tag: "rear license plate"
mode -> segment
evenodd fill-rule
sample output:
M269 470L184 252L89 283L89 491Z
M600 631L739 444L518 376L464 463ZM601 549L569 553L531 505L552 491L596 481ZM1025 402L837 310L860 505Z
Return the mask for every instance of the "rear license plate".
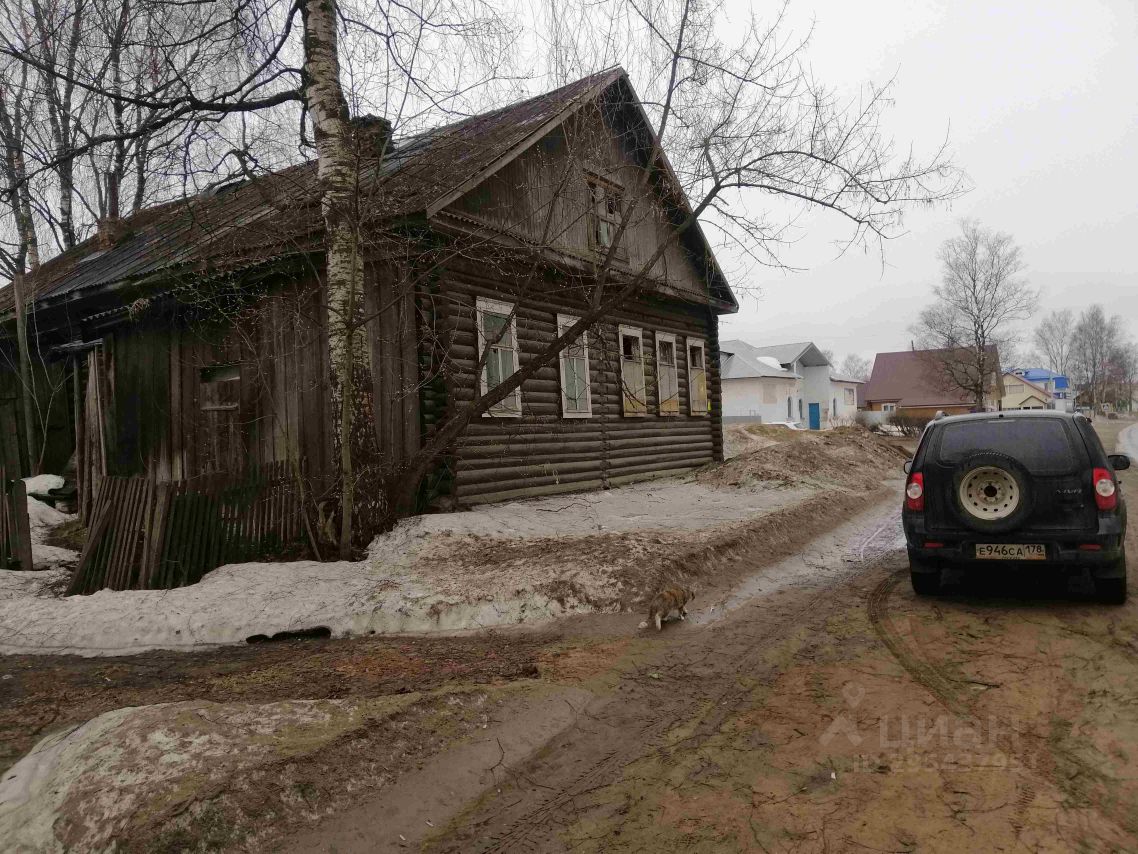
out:
M1003 560L1046 560L1046 547L1041 544L975 544L975 558L980 559Z

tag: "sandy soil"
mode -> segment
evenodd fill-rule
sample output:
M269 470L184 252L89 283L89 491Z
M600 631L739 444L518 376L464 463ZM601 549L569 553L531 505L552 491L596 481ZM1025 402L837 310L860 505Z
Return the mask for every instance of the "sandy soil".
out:
M910 592L893 509L879 527L869 518L815 550L816 576L800 585L746 598L727 618L700 631L688 626L622 678L616 699L599 698L588 710L588 718L520 767L512 785L487 794L427 845L427 850L721 851L1134 850L1138 845L1138 725L1138 602L1115 608L1093 602L1088 589L1057 576L993 579L953 589L937 599L918 599Z

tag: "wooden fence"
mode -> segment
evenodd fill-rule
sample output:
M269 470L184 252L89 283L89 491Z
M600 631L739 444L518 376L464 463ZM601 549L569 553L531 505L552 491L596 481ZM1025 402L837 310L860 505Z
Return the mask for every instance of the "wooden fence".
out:
M33 570L33 564L28 509L24 482L18 476L9 479L6 469L0 466L0 569L19 570Z
M259 559L298 541L303 535L301 492L295 475L286 462L265 465L238 480L224 474L187 481L156 483L143 478L104 477L92 513L93 522L79 566L67 593L90 594L100 589L168 589L198 582L204 574L222 564Z

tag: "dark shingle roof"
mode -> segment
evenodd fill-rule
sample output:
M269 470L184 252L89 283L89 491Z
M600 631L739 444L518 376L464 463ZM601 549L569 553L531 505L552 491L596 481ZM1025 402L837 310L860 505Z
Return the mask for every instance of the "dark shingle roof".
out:
M139 279L163 270L197 265L216 270L242 266L309 246L322 230L315 162L309 162L216 191L146 209L126 220L124 237L105 249L96 236L46 263L26 279L29 295L40 301L125 281ZM382 194L376 194L366 214L381 219L418 213L465 182L478 177L501 156L566 111L599 94L626 73L619 67L595 74L542 95L394 142L381 163L360 175L365 190L382 185ZM11 309L11 288L0 289L0 310Z

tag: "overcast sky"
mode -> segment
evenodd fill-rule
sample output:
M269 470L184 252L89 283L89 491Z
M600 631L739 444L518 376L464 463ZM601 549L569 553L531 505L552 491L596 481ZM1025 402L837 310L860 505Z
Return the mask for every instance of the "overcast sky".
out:
M906 219L908 234L888 244L884 271L879 254L856 251L839 258L832 242L840 233L832 219L819 214L802 223L809 228L784 259L809 271L782 275L759 270L745 285L760 289L760 298L743 297L739 314L723 319L721 336L765 345L810 339L841 357L853 351L871 359L876 352L907 348L910 338L907 330L939 277L936 251L965 215L1013 235L1024 251L1030 281L1043 291L1037 316L1056 308L1079 308L1096 301L1126 318L1131 334L1138 333L1138 4L1133 0L859 0L795 0L793 11L796 31L816 22L810 56L817 78L835 87L896 78L896 106L886 116L898 143L915 142L919 151L930 152L948 131L955 162L966 171L974 189L947 209L913 211Z

